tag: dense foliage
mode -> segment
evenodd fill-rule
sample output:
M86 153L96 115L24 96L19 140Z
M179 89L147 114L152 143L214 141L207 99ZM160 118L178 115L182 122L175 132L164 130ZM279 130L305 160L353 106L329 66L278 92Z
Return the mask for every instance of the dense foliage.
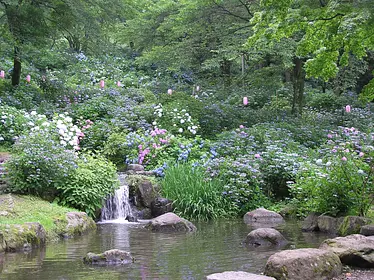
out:
M103 0L85 1L0 1L0 103L0 148L12 151L13 155L8 164L11 191L36 195L95 214L102 202L116 187L114 164L120 171L131 163L137 163L154 172L161 181L163 195L175 200L176 211L187 217L205 219L242 214L259 206L272 207L278 203L289 204L298 216L313 211L334 215L353 214L365 215L372 204L374 120L373 106L374 24L374 9L369 0L351 2L332 0L240 1L213 0L113 1L110 6Z

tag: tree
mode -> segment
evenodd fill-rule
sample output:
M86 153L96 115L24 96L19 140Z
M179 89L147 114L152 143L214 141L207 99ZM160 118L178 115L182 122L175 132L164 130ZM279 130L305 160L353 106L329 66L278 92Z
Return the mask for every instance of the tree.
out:
M12 42L14 47L12 83L15 86L19 84L21 72L21 55L22 47L29 44L35 47L44 46L49 43L53 44L53 41L64 37L68 42L70 47L76 51L87 50L89 43L94 43L100 46L102 35L101 31L104 26L115 22L121 18L124 2L120 0L111 1L111 6L108 6L106 1L100 0L67 0L63 1L59 0L0 0L0 23L4 24L3 34Z
M283 38L292 38L296 43L296 47L294 59L294 108L297 101L301 113L303 91L304 69L307 76L320 78L326 81L336 76L340 67L348 65L349 56L353 55L360 59L366 56L367 52L374 49L374 35L372 31L374 26L373 7L370 0L349 0L345 1L333 0L263 0L251 21L254 26L254 34L249 37L246 47L251 48L265 44L274 44Z

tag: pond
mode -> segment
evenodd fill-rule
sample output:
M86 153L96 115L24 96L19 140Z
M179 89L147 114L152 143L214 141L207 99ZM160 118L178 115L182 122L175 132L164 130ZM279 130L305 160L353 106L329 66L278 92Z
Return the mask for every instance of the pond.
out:
M44 248L38 249L28 253L0 254L0 279L13 280L36 279L40 280L103 279L201 279L210 274L230 270L239 270L254 273L259 273L263 272L267 258L280 248L256 248L243 246L242 242L252 229L241 220L225 221L202 223L197 223L198 232L191 234L171 234L153 233L143 228L143 224L133 223L113 223L99 224L96 232L82 237L62 242L49 244ZM95 267L84 265L81 258L89 252L99 253L113 248L130 251L136 260L133 264L113 267ZM291 243L287 248L318 247L321 242L330 236L313 233L303 233L296 222L289 221L279 229Z

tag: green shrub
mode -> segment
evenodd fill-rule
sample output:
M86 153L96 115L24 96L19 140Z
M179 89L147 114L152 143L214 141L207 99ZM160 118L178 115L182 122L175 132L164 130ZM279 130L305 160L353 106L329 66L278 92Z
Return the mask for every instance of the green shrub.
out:
M165 173L165 177L162 182L162 193L165 197L174 201L173 204L176 213L188 219L206 220L226 217L235 213L235 206L228 200L223 197L222 193L224 190L224 183L218 179L207 179L204 170L200 167L196 166L194 167L186 163L184 164L178 164L167 169Z
M373 186L374 174L373 165L366 162L354 156L345 155L341 155L331 158L327 161L318 160L316 164L309 164L304 167L304 171L299 174L295 184L291 184L291 191L295 197L293 201L297 206L299 215L304 215L310 212L315 212L327 214L334 216L347 215L366 215L373 202L374 187Z
M112 194L119 185L115 166L103 158L98 156L86 155L81 155L81 158L77 161L78 167L63 181L56 184L56 188L60 191L58 195L58 201L61 205L75 208L85 212L92 217L94 217L98 209L102 208L105 199L108 195Z

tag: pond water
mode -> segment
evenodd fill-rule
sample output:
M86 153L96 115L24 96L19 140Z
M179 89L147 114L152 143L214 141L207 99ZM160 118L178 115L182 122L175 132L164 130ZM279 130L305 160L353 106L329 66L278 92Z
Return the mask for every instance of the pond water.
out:
M104 279L201 279L210 274L230 270L239 270L254 273L259 273L263 272L267 257L281 249L277 248L270 249L247 247L241 244L251 229L240 220L233 221L221 221L197 224L198 232L191 234L171 234L153 233L143 228L142 224L129 223L125 224L115 223L98 224L97 232L82 237L62 242L49 244L44 248L38 249L28 253L0 254L0 279L13 280L49 280L53 279L64 280L77 279L81 280L90 279L95 280ZM95 267L84 265L81 258L89 252L99 253L113 248L130 251L136 260L133 264L113 267ZM329 236L312 233L302 233L296 222L288 222L282 226L278 228L291 243L288 248L316 247Z

